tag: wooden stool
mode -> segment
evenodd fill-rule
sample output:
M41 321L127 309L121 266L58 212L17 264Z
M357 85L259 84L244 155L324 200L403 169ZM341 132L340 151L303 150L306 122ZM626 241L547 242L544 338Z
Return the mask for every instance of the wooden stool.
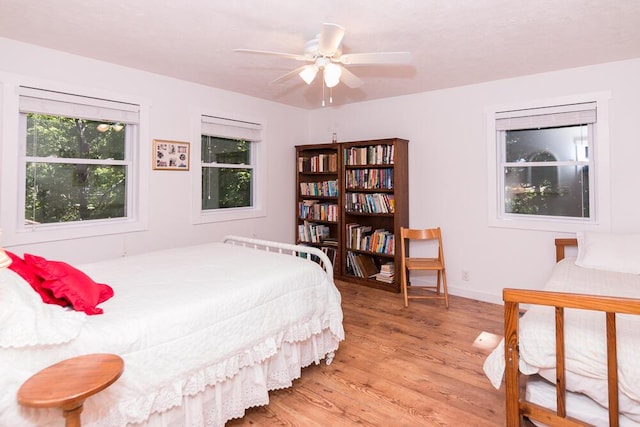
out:
M90 354L64 360L42 370L35 374L22 384L17 394L18 402L24 406L38 408L52 408L57 407L62 408L66 427L77 427L81 425L80 417L85 399L103 390L116 381L122 374L124 367L124 362L121 357L111 354Z

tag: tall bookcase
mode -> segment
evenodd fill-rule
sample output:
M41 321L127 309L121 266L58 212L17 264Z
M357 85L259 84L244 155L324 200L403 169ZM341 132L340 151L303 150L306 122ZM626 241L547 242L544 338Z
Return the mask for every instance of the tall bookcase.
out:
M339 277L341 273L340 268L341 250L340 246L341 236L340 222L342 202L339 196L342 192L341 187L342 178L340 173L341 153L338 144L318 144L312 145L296 146L297 175L296 186L297 199L296 208L296 235L297 243L305 244L321 248L327 255L334 265L334 276Z
M296 156L298 164L297 183L298 201L297 224L298 242L306 244L305 237L301 233L312 219L304 218L310 208L321 212L323 203L334 204L338 212L336 220L325 223L316 221L329 239L323 238L321 232L317 241L308 243L323 247L327 251L335 254L334 270L337 278L364 285L396 292L400 292L400 238L400 227L409 225L408 192L408 140L396 138L385 139L296 146ZM305 194L307 185L314 188L322 186L334 179L338 186L338 196L334 198L333 193L317 197ZM318 171L311 165L332 155L337 159L336 169Z

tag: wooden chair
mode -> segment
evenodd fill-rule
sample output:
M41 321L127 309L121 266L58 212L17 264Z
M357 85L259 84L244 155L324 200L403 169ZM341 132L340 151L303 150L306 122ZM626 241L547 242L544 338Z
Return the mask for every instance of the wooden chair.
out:
M40 371L23 383L17 394L18 401L22 406L37 408L60 408L63 412L66 427L81 427L80 417L85 399L103 390L116 381L122 373L124 368L124 360L118 356L111 354L89 354L64 360Z
M441 232L440 228L426 229L412 229L401 227L401 284L404 301L404 306L408 308L408 299L444 299L446 308L449 307L444 255ZM420 289L428 289L430 294L420 294L408 295L408 289L409 275L412 270L431 271L437 271L437 281L435 286L420 286ZM438 242L438 254L437 258L414 258L406 256L406 248L411 240L433 240ZM441 282L442 284L442 293L441 290Z

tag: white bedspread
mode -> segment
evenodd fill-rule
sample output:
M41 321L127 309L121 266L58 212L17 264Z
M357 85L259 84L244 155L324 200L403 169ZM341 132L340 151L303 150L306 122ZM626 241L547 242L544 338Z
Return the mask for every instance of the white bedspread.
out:
M78 337L65 344L18 348L0 348L0 425L42 425L53 416L46 410L26 410L15 403L16 392L20 384L36 371L65 358L87 353L105 352L119 354L125 361L125 373L114 385L87 401L83 415L83 426L111 426L146 420L151 413L164 411L179 404L184 396L197 394L207 386L232 377L243 367L259 363L273 356L284 342L300 342L329 329L336 343L344 339L339 292L317 264L299 258L219 243L162 251L91 264L76 266L97 281L113 287L116 296L101 305L104 315L88 316ZM59 423L61 414L57 411L53 417Z
M565 314L565 352L568 390L583 392L604 406L608 403L606 385L607 371L605 314L582 310L566 309ZM589 269L576 266L573 258L567 258L557 264L544 290L635 298L640 298L640 275ZM552 307L534 306L519 320L519 331L520 371L526 374L540 373L547 377L554 378L553 371L555 367L555 328L554 311ZM620 401L622 413L629 408L640 417L640 364L636 361L640 350L640 316L617 315L619 388L622 394ZM505 366L504 357L504 341L485 360L484 371L495 387L499 388L502 381ZM578 378L591 380L588 386L577 386L585 382L574 380Z

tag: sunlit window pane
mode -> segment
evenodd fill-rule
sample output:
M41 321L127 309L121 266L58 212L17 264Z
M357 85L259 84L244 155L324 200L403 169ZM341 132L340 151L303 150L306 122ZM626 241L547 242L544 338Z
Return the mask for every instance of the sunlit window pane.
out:
M122 166L113 166L78 164L33 163L28 161L26 168L26 185L25 218L26 224L35 224L54 223L113 218L123 218L126 214L126 168Z
M49 115L43 115L28 113L27 121L26 154L33 157L52 157L74 159L108 159L123 160L125 156L125 145L126 125L112 122L103 122Z
M125 165L127 125L113 122L102 122L70 117L26 113L26 136L24 140L26 155L25 169L24 218L25 225L60 223L127 217L127 165Z
M202 210L211 210L233 208L250 207L254 205L253 199L254 173L251 154L252 142L240 139L221 138L202 134L201 145L201 158L203 163L202 172Z
M245 168L229 168L210 167L203 168L202 179L202 205L203 209L215 209L245 207L253 206L252 187L253 189L253 170Z
M203 135L202 140L202 163L209 163L234 164L240 164L249 165L251 162L251 142L246 140L219 138Z

